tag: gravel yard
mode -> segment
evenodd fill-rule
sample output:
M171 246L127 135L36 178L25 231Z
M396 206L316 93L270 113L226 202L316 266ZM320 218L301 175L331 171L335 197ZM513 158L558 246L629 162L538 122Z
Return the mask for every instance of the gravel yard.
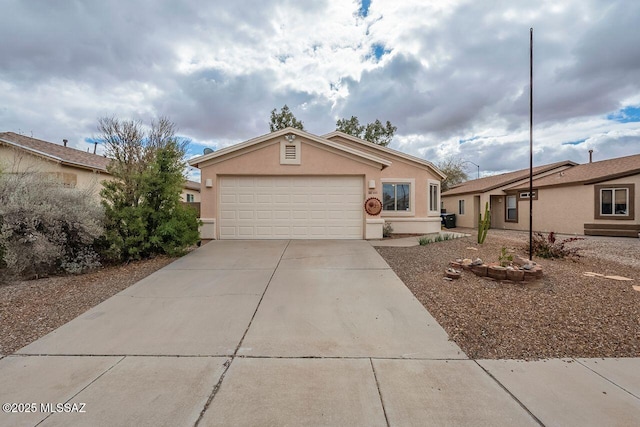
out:
M173 261L173 258L158 257L150 260L134 262L121 266L105 268L85 275L56 277L17 282L0 286L0 355L10 354L71 320L98 304Z
M640 285L640 240L631 238L613 238L591 237L570 244L581 248L582 257L574 261L568 259L552 260L533 258L544 268L544 278L527 286L477 277L469 271L464 271L460 280L448 281L443 279L448 263L458 258L480 258L486 262L497 262L502 247L526 257L528 249L528 233L498 230L490 230L483 246L476 243L475 231L455 229L473 236L410 248L382 247L376 248L407 286L469 357L493 359L529 359L572 357L640 357L640 292L633 289L633 285ZM583 272L591 272L628 277L634 281L619 281L598 277L584 277Z

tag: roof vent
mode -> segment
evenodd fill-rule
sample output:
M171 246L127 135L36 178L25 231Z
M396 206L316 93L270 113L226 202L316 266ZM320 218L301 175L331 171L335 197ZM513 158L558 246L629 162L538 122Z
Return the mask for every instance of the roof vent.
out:
M589 152L589 163L592 163L593 161L593 149L590 149Z
M211 148L207 147L205 149L204 147L203 154L205 155L213 153L213 150Z
M67 139L63 139L63 143L64 147L67 147L68 140Z
M297 150L295 145L286 145L285 148L285 159L288 160L295 160L296 158L296 154Z

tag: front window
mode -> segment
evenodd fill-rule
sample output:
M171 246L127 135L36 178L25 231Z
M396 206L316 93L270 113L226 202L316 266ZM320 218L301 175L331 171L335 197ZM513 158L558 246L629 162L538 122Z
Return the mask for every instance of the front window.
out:
M193 194L187 194L186 197L186 201L191 203L194 202L194 198L195 199Z
M601 202L600 206L601 206L600 214L603 215L624 216L628 216L629 200L628 188L606 188L600 190L601 196L600 198Z
M383 210L388 211L410 211L410 183L383 183Z
M458 203L458 214L460 215L464 215L465 213L465 200L459 200Z
M505 220L509 222L518 222L517 209L517 199L515 195L511 195L506 197L506 216Z

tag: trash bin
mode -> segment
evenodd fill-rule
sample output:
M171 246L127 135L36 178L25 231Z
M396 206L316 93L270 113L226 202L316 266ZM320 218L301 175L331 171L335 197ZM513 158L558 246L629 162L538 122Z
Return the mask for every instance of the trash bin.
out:
M449 229L450 228L455 228L456 226L456 215L454 214L445 214L444 217L445 228Z

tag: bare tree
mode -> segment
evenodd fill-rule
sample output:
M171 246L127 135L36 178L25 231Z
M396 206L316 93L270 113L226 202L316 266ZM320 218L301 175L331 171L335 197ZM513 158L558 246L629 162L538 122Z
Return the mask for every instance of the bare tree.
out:
M441 191L444 192L450 189L454 186L462 183L468 180L468 176L463 165L464 161L463 160L453 156L449 156L437 164L437 167L448 177L441 183Z

